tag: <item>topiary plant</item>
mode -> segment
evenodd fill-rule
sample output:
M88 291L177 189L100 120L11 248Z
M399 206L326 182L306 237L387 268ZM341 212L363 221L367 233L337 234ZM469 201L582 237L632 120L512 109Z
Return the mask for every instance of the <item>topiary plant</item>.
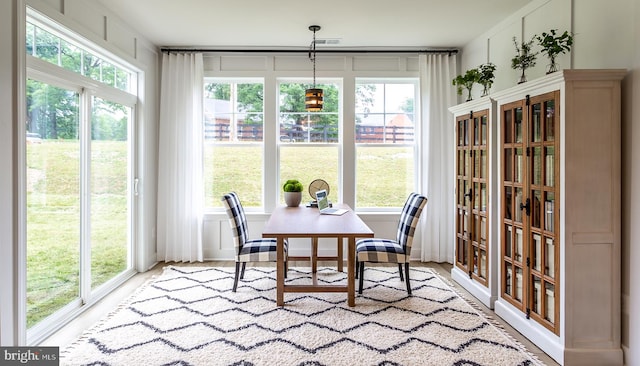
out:
M283 191L286 192L302 192L303 190L303 186L298 180L294 179L289 179L291 180L287 180L283 186Z

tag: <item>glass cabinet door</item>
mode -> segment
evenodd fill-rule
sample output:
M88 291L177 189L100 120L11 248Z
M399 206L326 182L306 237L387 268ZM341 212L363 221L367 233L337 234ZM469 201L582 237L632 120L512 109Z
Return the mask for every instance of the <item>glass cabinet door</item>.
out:
M530 264L529 281L534 285L530 288L529 315L552 331L556 329L557 317L556 312L558 299L556 295L557 287L557 267L555 261L558 256L558 246L556 245L557 215L555 214L559 183L559 175L556 170L559 165L557 159L557 138L558 114L556 110L558 96L557 92L542 95L531 99L528 109L529 119L529 151L530 183L528 187L528 191L531 202L529 241Z
M488 231L488 168L489 156L488 143L489 139L488 110L484 110L467 115L457 117L456 122L456 236L456 265L472 278L485 286L488 285L489 264Z
M521 309L524 299L523 283L526 263L524 249L525 228L527 217L523 212L527 204L524 188L526 174L525 145L523 124L524 108L524 103L520 101L503 106L501 110L502 152L502 181L501 188L502 202L501 239L502 247L502 297Z
M558 259L559 249L556 243L558 223L557 206L556 202L559 194L559 181L558 110L559 92L553 92L529 99L503 105L501 109L502 191L501 240L502 246L501 265L502 297L525 313L527 317L535 320L557 334L558 314Z

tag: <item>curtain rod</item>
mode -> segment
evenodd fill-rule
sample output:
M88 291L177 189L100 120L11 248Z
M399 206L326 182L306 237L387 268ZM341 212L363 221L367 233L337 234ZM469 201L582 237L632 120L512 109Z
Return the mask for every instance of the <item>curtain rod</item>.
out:
M309 49L223 49L201 48L180 48L162 47L161 52L169 53L174 52L189 53L187 52L200 53L308 53ZM315 51L318 53L410 53L443 54L448 54L450 55L459 53L457 49L437 49L409 50L405 49L389 50L343 49L320 49Z

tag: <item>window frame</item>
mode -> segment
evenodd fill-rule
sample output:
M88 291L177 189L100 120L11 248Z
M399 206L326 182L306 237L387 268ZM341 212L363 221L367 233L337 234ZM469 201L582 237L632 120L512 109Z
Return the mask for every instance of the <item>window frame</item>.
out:
M354 137L354 155L353 157L355 166L354 179L354 200L357 212L377 212L386 213L397 212L403 207L404 201L398 206L380 207L359 206L357 201L358 191L357 163L358 155L358 149L361 147L380 147L384 148L399 147L412 148L413 152L413 169L414 173L413 182L413 192L420 191L421 161L421 129L420 98L420 81L419 77L406 76L408 77L354 77L354 117L353 121ZM414 95L413 121L414 125L413 142L409 143L377 143L357 142L355 134L357 115L359 114L356 110L357 100L355 93L360 84L404 84L413 85ZM384 115L386 115L386 99L383 101Z
M267 121L266 103L263 97L262 116L263 126L262 128L263 132L261 141L249 142L244 142L240 144L236 141L218 141L212 140L210 144L215 147L237 147L241 146L249 148L259 147L262 152L262 166L261 171L262 189L260 193L261 201L260 206L252 206L244 204L243 209L247 212L264 212L265 208L265 175L266 162L265 151L267 131L270 127ZM236 77L221 77L205 75L203 79L203 85L214 83L241 84L249 84L247 83L260 84L263 86L263 95L266 99L266 82L264 77L244 77L240 76ZM205 212L222 212L226 210L222 204L219 206L205 206ZM229 113L236 114L241 112L234 110ZM204 141L204 133L203 135L203 143L206 147L209 144ZM203 155L203 161L207 160ZM203 114L203 124L205 123ZM206 192L203 193L206 198Z
M130 76L129 87L126 91L83 75L27 53L25 43L20 46L24 56L25 72L25 83L29 79L78 93L80 106L79 115L79 131L81 140L80 186L89 187L90 183L91 142L90 129L92 122L92 102L93 97L123 105L130 110L128 129L127 180L128 211L127 224L127 260L126 268L118 274L96 287L91 285L92 277L89 268L91 261L89 242L85 241L91 232L87 229L91 214L88 191L83 187L80 217L82 231L80 238L83 242L79 243L81 263L79 268L80 276L79 297L68 303L29 328L26 323L27 309L27 226L27 211L26 142L20 141L20 201L19 214L23 223L20 229L21 256L25 264L20 276L20 290L22 299L19 304L20 328L28 344L35 344L51 334L60 323L91 306L116 288L134 274L138 255L137 230L139 226L137 195L134 188L139 166L137 149L138 145L138 83L142 70L130 64L107 50L98 51L99 47L89 40L83 38L73 31L51 20L27 6L22 30L26 33L26 24L30 23L41 28L67 42L101 57L105 61L127 70ZM18 127L18 134L26 137L26 125L21 123ZM23 100L26 109L26 94Z
M281 174L281 152L283 147L304 148L324 147L337 149L336 181L337 186L331 192L338 192L338 196L331 195L339 201L343 202L344 183L342 178L344 155L344 137L345 133L344 112L344 83L343 78L331 77L316 78L316 85L325 85L332 84L336 86L338 94L337 103L338 103L336 112L311 112L303 111L298 113L310 115L317 114L335 114L337 117L338 127L338 135L337 142L298 142L292 143L280 141L280 84L310 84L310 79L306 78L284 77L280 77L276 79L276 107L274 128L278 137L276 141L276 173L274 177L278 191L271 203L273 205L284 204L283 195L281 187L282 183ZM311 181L302 181L304 187L303 196L303 202L311 199L308 193L308 186ZM327 179L326 177L317 176L312 179L320 178ZM282 177L284 179L299 178L297 177Z

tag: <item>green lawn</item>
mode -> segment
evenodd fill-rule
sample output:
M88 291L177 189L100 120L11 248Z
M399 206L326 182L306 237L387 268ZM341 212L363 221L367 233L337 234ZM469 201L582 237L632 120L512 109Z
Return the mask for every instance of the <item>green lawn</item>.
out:
M357 207L401 207L409 194L415 189L413 183L414 179L413 156L412 148L388 146L390 147L359 147L356 167L357 186L356 201ZM207 207L223 207L221 200L222 195L231 191L238 193L246 207L260 207L262 203L262 151L260 146L214 147L210 145L205 147L205 202ZM307 146L303 147L285 145L280 148L280 181L284 182L288 179L299 179L305 188L303 200L311 199L307 192L308 184L316 178L321 178L327 181L331 188L329 200L335 201L339 195L338 172L338 148L322 146L312 147ZM285 202L281 193L280 202Z
M27 148L27 326L32 326L79 296L80 230L80 218L79 145L77 141L56 141L46 140L40 144L30 144ZM127 265L127 202L126 191L127 147L126 142L108 142L94 141L92 145L91 184L91 263L92 269L91 286L95 288L124 270Z

